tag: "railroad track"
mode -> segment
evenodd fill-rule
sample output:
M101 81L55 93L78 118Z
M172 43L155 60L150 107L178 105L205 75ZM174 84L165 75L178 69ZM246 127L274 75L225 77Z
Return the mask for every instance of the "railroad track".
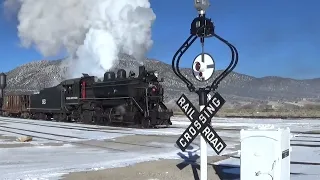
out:
M120 142L116 140L111 140L105 139L99 142L99 145L89 143L95 143L90 141L91 140L97 141L97 139L92 139L61 134L53 133L38 131L38 129L34 130L29 130L25 128L10 127L5 124L4 125L0 124L0 131L27 136L31 136L35 138L57 141L72 144L98 148L105 149L112 151L121 152L132 152L126 148L122 148L115 147L111 144L130 145L128 146L147 148L156 149L160 149L164 146L158 145L136 144L137 143ZM27 122L33 120L23 119L17 119L1 118L0 122L11 123L11 127L15 124L22 124L34 126L54 128L68 130L73 130L86 131L108 133L113 133L129 135L138 135L158 137L162 137L163 135L146 134L145 131L151 130L153 129L146 129L142 133L136 132L127 132L132 130L135 131L136 129L120 127L110 127L110 129L104 129L109 127L104 126L100 127L90 127L90 125L86 125L84 126L71 123L69 124L57 122L50 122L46 125L47 121L33 122ZM166 136L167 140L162 143L172 143L173 146L175 146L176 136ZM70 138L75 139L80 141L73 141L57 139L58 138ZM201 145L197 142L194 142L192 149ZM44 137L41 135L52 136L54 137ZM235 142L232 140L228 140L228 142ZM31 134L33 133L37 133L37 135ZM161 133L160 131L155 133ZM61 130L57 132L62 132Z
M170 134L163 134L163 131L156 131L159 130L163 130L161 129L144 129L144 131L142 132L138 132L142 130L140 129L131 128L119 127L111 127L107 126L91 127L92 126L98 126L96 125L79 124L71 123L59 122L40 120L18 119L5 118L1 118L0 121L1 122L16 123L30 125L34 125L44 127L48 127L65 129L72 130L79 130L89 132L98 132L119 134L132 135L150 136L153 137L160 137L164 135L168 135L165 137L168 139L172 139L173 144L177 140L177 136ZM172 126L166 129L173 129L182 128L180 127L176 127ZM224 128L218 129L224 131L225 129ZM195 142L194 145L199 145L199 144ZM113 141L111 142L118 143L114 141ZM229 129L226 129L226 131L228 131ZM230 130L236 130L234 129L230 129ZM28 121L32 121L33 122L28 122ZM134 131L135 132L130 132L130 131ZM181 134L179 133L178 137ZM183 132L183 130L180 131ZM156 133L154 134L151 133Z
M18 122L20 123L28 121L33 121L31 122L26 122L29 123L33 123L37 124L41 123L41 122L49 124L54 124L57 126L71 127L78 128L82 128L97 129L101 129L105 128L117 130L126 129L131 129L133 128L119 127L110 126L106 126L92 127L94 126L98 126L98 125L80 124L82 123L74 122L59 122L55 121L41 120L25 119L17 118L13 118L1 117L0 115L0 122L4 120L8 122ZM38 122L40 122L39 123L35 123Z
M172 125L168 126L162 125L158 125L157 127L147 128L143 128L139 126L131 125L125 126L113 124L114 125L103 125L95 124L83 123L75 121L74 122L60 121L50 120L32 119L26 119L18 117L14 117L2 116L0 113L0 118L7 119L17 119L28 120L39 121L43 121L55 123L55 122L57 123L74 124L90 126L94 125L103 127L114 128L123 128L140 129L161 129L172 128Z
M30 125L34 125L42 127L48 127L65 129L72 130L78 130L90 132L98 132L119 134L132 135L138 135L156 137L160 137L166 135L166 138L176 140L177 136L180 136L184 129L181 125L179 126L173 126L169 127L165 129L143 129L129 128L123 127L103 126L93 125L83 124L64 122L46 121L44 120L34 120L14 118L0 118L0 122L15 123ZM240 131L241 128L222 128L218 127L217 130L228 131ZM181 133L173 134L167 133L166 130L169 129L167 130L174 129L181 129Z
M25 122L18 120L4 119L0 119L0 122L17 123L21 124L34 125L45 127L52 127L66 129L80 130L85 131L103 132L114 133L120 133L118 132L114 132L117 130L129 130L131 129L120 128L114 129L116 128L110 128L110 130L105 129L102 127L92 127L78 126L74 126L62 124L51 125L47 124L31 122ZM124 132L124 134L128 134L130 135L134 133L128 133ZM46 121L41 121L44 122Z
M50 126L49 124L38 123L34 122L25 122L30 120L28 120L22 119L24 120L15 120L7 118L2 118L1 117L0 122L14 123L30 125L34 125L44 127L49 127L65 129L74 130L78 130L92 132L98 132L122 134L131 135L146 135L146 131L147 132L153 133L151 131L155 129L147 129L146 128L144 133L136 131L137 132L127 132L129 131L133 131L138 130L133 128L115 127L104 127L106 126L98 127L88 127L88 125L84 126L81 126L82 124L80 126L74 125L70 125L74 123L66 124L68 123L58 124L52 124L55 123L59 123L57 122L50 122ZM149 136L153 136L158 137L162 135L147 134ZM177 127L175 127L170 127L167 129L173 129ZM163 133L159 131L160 132L153 132L156 133L161 133L159 134ZM41 122L45 122L47 121L43 121ZM142 129L137 129L140 130Z
M57 123L57 125L62 126L74 127L78 127L94 129L103 129L105 128L117 130L121 130L125 129L126 130L130 129L137 130L148 130L163 129L167 129L180 128L182 127L174 126L172 125L167 127L151 128L142 128L132 127L128 126L128 127L113 125L102 125L88 124L77 122L60 122L52 120L40 120L28 119L24 119L12 117L4 117L0 116L0 122L4 119L11 121L20 121L18 122L25 121L44 122L48 123L53 124ZM94 126L99 126L97 127L92 127ZM12 119L17 119L15 120Z
M81 142L68 141L59 139L44 137L42 136L32 135L29 133L24 133L18 132L11 130L7 130L11 128L5 127L7 129L3 129L3 126L2 128L1 126L0 131L19 135L26 136L30 136L36 138L50 140L61 142L72 144L84 145L85 146L96 147L104 149L106 149L114 151L127 152L126 150L125 150L114 148L107 147L94 145L90 144L88 144ZM29 130L25 130L23 131L27 131Z
M6 126L4 125L0 125L0 131L24 136L30 136L36 138L61 142L72 144L83 145L83 146L96 147L110 150L115 151L127 152L129 151L117 148L106 147L106 146L95 145L83 142L83 141L87 141L94 140L96 139L92 139L86 138L73 136L54 133L50 133L41 131L32 130L19 128ZM147 145L131 143L115 141L113 140L104 139L102 142L105 143L111 143L118 144L135 146L153 148L162 148L161 146ZM43 125L41 124L36 124L20 122L16 122L16 123L33 125L36 126ZM62 138L70 138L75 139L80 141L72 141L61 139ZM66 129L71 129L66 127L52 126L46 126L48 127L52 127ZM7 122L13 123L15 123L9 120L4 120ZM90 129L86 131L97 131L95 130L90 130ZM118 132L113 132L111 133L115 133L122 134ZM133 133L129 134L132 135L136 135ZM46 136L52 136L50 137L44 137ZM79 130L81 129L77 129L75 130ZM85 131L87 130L83 130L81 131Z

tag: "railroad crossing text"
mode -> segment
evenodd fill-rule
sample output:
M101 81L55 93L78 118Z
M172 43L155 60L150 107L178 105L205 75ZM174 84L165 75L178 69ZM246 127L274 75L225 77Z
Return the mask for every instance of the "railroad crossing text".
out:
M220 154L226 146L225 142L223 141L210 125L210 122L212 118L218 111L223 105L225 101L217 92L209 101L200 113L196 110L192 103L187 98L184 94L178 99L177 104L189 119L191 122L190 126L187 128L176 142L180 149L184 151L192 142L199 133L200 133L209 144L213 148L217 154Z

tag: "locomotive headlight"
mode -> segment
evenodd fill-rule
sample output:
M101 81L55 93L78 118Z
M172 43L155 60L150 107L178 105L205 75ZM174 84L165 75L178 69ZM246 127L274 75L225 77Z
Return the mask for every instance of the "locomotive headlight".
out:
M157 90L156 87L153 87L152 90L152 92L155 92Z
M154 73L154 74L158 79L159 74L156 70Z

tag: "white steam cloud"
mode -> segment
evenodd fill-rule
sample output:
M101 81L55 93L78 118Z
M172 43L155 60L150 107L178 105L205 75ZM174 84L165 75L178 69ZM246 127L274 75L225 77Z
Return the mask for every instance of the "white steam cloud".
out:
M33 46L44 56L52 56L56 55L65 49L72 58L67 64L72 65L68 73L70 77L80 77L82 72L97 76L102 76L105 71L113 67L117 62L119 53L124 53L132 56L138 60L142 60L147 52L151 47L153 43L151 36L151 27L156 17L150 6L149 0L6 0L4 4L5 9L9 10L17 15L18 25L18 33L22 45L27 48Z

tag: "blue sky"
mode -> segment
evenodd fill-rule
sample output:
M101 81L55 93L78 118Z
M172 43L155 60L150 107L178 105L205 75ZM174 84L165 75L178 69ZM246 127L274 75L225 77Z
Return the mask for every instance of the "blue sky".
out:
M216 33L231 42L239 50L239 63L234 71L258 77L269 76L278 76L295 78L299 79L320 77L320 63L319 59L320 51L320 12L318 9L320 6L320 1L282 0L270 0L266 1L252 0L211 0L211 6L206 15L211 17L216 26ZM153 32L152 36L154 41L153 49L148 53L148 57L155 58L167 63L171 63L173 55L189 35L190 23L197 14L193 6L193 0L151 0L151 4L157 18L153 27ZM17 36L16 26L15 22L5 20L1 12L0 21L0 71L7 71L20 65L31 61L45 59L55 59L56 57L43 58L35 49L26 49L19 47L19 40ZM230 61L230 51L226 46L214 38L206 39L205 50L215 58L217 69L221 69L226 67ZM183 57L181 66L190 67L195 56L201 52L200 43L197 41Z

